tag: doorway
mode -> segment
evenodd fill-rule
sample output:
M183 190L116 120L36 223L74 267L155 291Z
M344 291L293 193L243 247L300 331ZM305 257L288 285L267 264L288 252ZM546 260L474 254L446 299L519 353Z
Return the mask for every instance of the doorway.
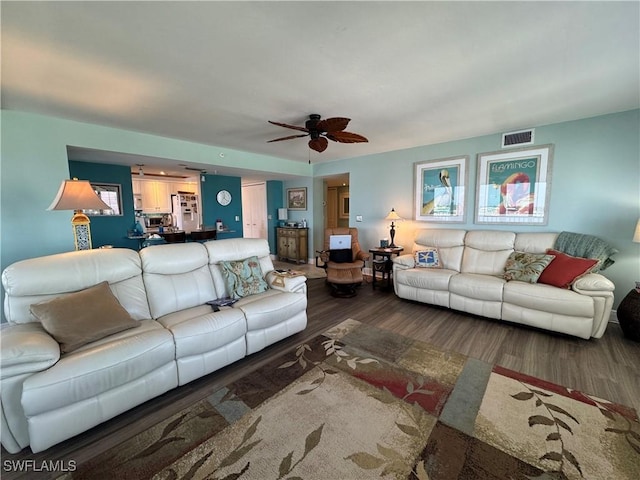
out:
M325 193L324 210L324 228L349 227L350 203L349 173L328 177L324 179L324 189Z

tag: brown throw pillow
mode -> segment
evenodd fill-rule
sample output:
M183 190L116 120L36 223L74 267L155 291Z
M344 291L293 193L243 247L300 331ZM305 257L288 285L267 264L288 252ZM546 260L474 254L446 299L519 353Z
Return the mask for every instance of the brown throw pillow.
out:
M60 345L61 353L68 353L84 345L121 331L137 327L141 324L133 320L111 291L107 281L78 292L71 293L29 306L31 313L40 321L44 328Z

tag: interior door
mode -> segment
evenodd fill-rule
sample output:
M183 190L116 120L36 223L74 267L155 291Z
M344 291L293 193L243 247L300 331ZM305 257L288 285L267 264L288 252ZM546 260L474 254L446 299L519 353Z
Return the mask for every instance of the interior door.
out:
M267 239L267 210L266 187L266 183L260 183L256 184L242 185L242 204L243 226L243 236L246 238L262 238Z
M326 228L336 228L338 225L338 193L336 187L330 187L327 189L326 206L325 218L326 220Z

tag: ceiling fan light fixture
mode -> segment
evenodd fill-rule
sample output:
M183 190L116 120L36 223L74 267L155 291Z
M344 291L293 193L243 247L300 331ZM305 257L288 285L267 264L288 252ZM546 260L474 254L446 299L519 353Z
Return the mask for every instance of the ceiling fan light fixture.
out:
M304 134L293 135L279 138L268 141L268 143L292 139L309 136L311 138L308 144L310 149L314 150L320 153L326 150L328 144L327 139L340 143L361 143L368 142L368 139L358 134L344 131L351 119L340 117L335 117L322 120L320 114L311 114L305 123L305 127L301 127L277 122L269 121L269 123L286 128L304 132Z

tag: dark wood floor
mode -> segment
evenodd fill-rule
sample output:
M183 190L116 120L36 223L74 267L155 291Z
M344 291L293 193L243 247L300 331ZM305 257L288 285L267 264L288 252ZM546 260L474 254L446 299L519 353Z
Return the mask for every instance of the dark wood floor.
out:
M467 315L444 309L399 299L391 292L372 289L370 283L361 286L356 297L345 299L333 298L323 279L309 280L308 326L306 330L226 368L178 388L127 412L87 432L38 454L32 454L28 448L16 455L11 455L2 449L3 468L0 475L3 479L26 478L53 478L58 475L9 472L5 470L6 460L34 459L37 464L43 460L72 460L79 464L118 444L133 435L212 393L221 386L242 376L288 350L347 318L351 318L473 357L576 389L601 398L631 406L640 412L640 344L624 338L618 324L610 324L602 339L585 340Z

